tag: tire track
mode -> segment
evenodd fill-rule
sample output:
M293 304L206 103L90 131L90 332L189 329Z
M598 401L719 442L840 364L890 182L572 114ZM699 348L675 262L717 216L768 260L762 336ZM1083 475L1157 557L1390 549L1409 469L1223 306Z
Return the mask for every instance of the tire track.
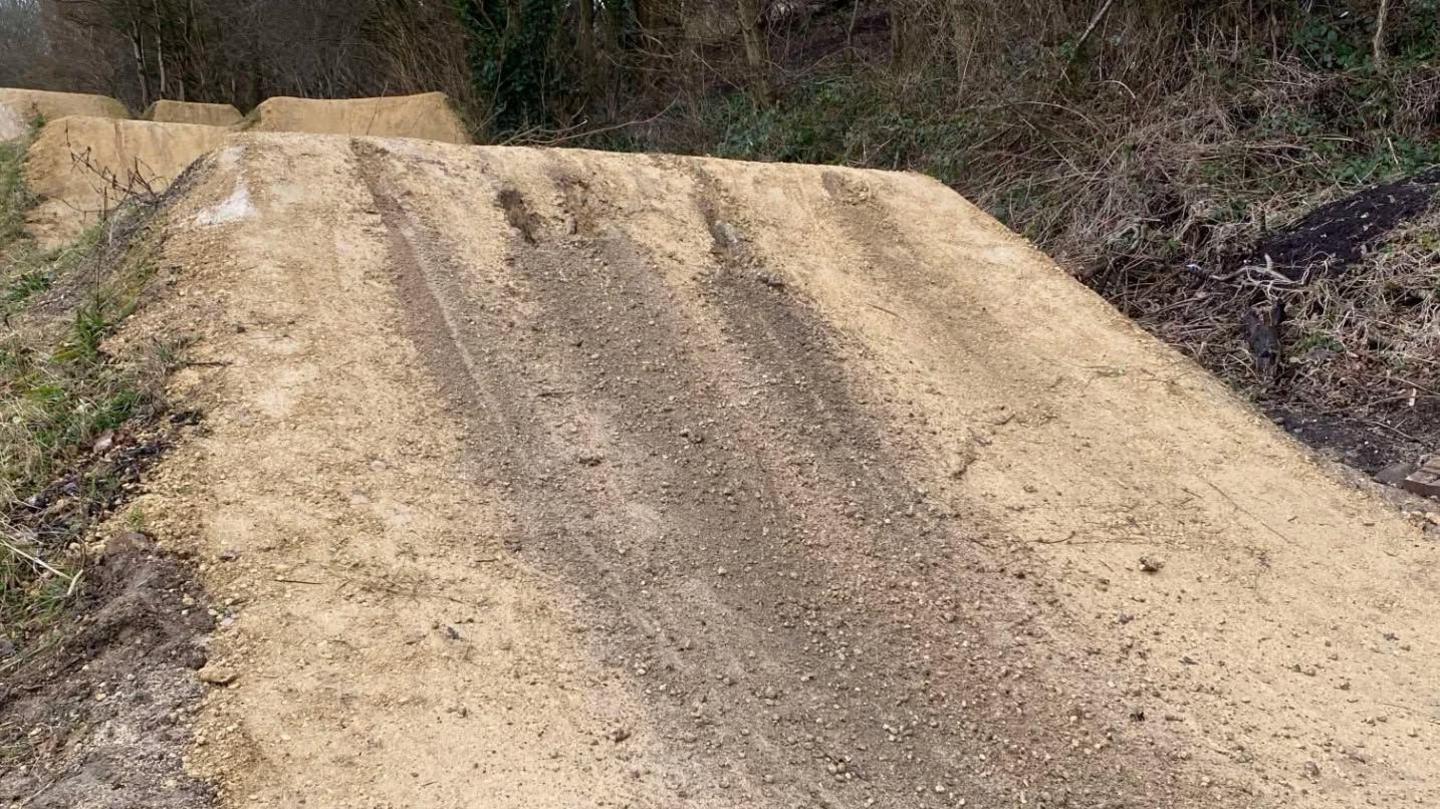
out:
M478 279L483 270L460 265L441 224L425 220L424 195L443 192L421 165L374 145L356 144L357 161L390 237L393 264L416 342L472 426L471 458L478 478L504 481L512 514L508 548L581 593L599 631L596 647L649 703L684 767L678 793L729 796L744 804L908 805L1149 806L1214 805L1215 793L1193 795L1161 746L1085 693L1102 675L1064 649L1046 624L1060 618L1046 589L975 544L966 524L915 486L885 435L898 429L856 394L863 389L815 313L767 275L703 175L696 182L716 248L687 287L668 282L639 247L592 220L576 229L594 236L566 238L529 209L524 192L492 181L485 190L514 231L503 276ZM582 176L556 180L560 190L584 185Z

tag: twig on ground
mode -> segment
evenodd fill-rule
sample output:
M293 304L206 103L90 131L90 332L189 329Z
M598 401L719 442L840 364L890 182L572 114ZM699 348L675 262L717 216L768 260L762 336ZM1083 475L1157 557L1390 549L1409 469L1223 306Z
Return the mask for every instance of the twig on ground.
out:
M1072 62L1076 59L1081 52L1085 44L1094 31L1099 25L1113 4L1114 0L1105 0L1091 19L1087 27L1077 41L1071 57Z

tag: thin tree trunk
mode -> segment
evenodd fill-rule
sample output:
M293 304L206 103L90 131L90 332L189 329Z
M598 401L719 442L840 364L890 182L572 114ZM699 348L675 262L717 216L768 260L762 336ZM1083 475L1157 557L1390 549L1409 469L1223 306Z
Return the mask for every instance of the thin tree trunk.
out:
M902 70L913 68L920 62L920 58L926 43L922 41L926 31L921 23L923 7L921 0L913 0L909 2L896 2L891 6L890 17L892 48L892 66Z
M145 58L143 42L138 22L132 21L132 27L130 36L134 58L136 74L140 92L142 108L149 106L149 93L145 67Z
M1385 32L1389 7L1389 0L1379 0L1376 21L1376 27L1372 45L1373 49L1373 61L1375 69L1383 72L1386 67L1387 57L1385 37Z
M737 13L743 36L746 62L750 75L751 92L759 103L768 104L771 99L771 91L768 73L769 63L768 49L762 25L761 0L737 0Z
M962 9L954 13L951 21L954 46L955 52L957 87L958 92L963 94L967 83L970 64L973 57L976 43L970 26L967 26Z
M902 11L901 4L897 3L891 6L889 17L891 40L891 62L894 67L905 67L907 60L907 38L905 30L908 15Z
M164 98L167 94L167 82L165 62L165 55L162 34L163 22L161 16L159 0L155 0L153 5L156 28L155 34L156 46L156 55L159 83L157 98Z
M595 26L594 15L594 0L576 0L579 4L577 47L577 57L580 63L580 72L583 88L588 100L594 95L597 87L594 33Z
M187 85L200 83L197 78L202 80L207 71L205 47L196 17L195 0L187 0L184 30L185 34L185 47L189 69L181 79L179 89L179 100L187 102L189 93Z
M624 3L607 2L600 7L604 12L604 40L602 49L605 56L599 64L599 72L604 85L605 101L607 108L607 119L613 120L617 117L621 90L621 80L631 57L622 51L622 32L628 20Z

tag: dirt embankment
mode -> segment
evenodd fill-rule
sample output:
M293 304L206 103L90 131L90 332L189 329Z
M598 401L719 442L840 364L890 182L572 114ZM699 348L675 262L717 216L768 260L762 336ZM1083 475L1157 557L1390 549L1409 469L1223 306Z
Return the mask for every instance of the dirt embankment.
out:
M271 132L275 131L364 136L417 138L459 144L472 142L469 133L445 93L434 92L407 96L343 99L319 99L276 97L265 100L251 112L242 127L256 131Z
M38 118L48 122L67 116L83 116L122 119L130 119L130 113L118 100L104 96L11 88L0 88L0 140L10 140L24 136L29 130L31 123Z
M193 674L206 660L199 640L214 627L193 577L172 558L160 553L140 534L128 533L112 540L103 558L95 560L87 569L86 594L76 609L82 615L74 625L65 625L59 648L45 648L31 658L7 659L0 677L0 798L8 806L47 809L145 807L149 809L196 809L210 804L214 793L208 785L186 773L184 761L191 739L187 718L205 688Z
M158 100L150 105L140 117L149 121L217 126L232 126L241 122L244 116L231 104L185 102L170 100Z
M1440 649L1426 635L1437 603L1436 543L1368 493L1350 488L1200 370L1139 331L993 220L935 182L915 176L795 166L324 137L247 135L209 157L168 212L164 265L184 268L183 290L146 309L121 339L195 338L174 395L208 412L207 427L161 467L141 505L166 543L198 554L215 602L226 606L206 675L213 682L192 764L235 806L464 806L483 799L508 806L1286 806L1423 805L1440 799L1435 742Z
M61 112L60 100L69 103L63 118L52 115L31 145L26 160L25 177L28 189L38 197L38 203L27 215L27 231L47 248L66 244L129 198L152 200L199 157L223 144L230 132L251 128L261 131L372 135L469 143L468 133L444 94L432 93L410 96L333 100L278 98L265 101L246 120L230 105L158 101L145 111L144 120L115 120L124 116L85 115L82 111L108 109L100 97L41 94L61 97L45 109ZM0 90L0 137L5 137L5 94L30 92ZM30 117L15 116L14 138L29 132Z

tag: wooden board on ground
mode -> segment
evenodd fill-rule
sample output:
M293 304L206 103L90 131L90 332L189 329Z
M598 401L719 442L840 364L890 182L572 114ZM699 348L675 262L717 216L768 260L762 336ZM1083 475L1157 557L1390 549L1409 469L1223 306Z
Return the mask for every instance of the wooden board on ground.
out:
M1423 496L1440 497L1440 452L1429 458L1419 469L1407 476L1400 486L1404 489Z

